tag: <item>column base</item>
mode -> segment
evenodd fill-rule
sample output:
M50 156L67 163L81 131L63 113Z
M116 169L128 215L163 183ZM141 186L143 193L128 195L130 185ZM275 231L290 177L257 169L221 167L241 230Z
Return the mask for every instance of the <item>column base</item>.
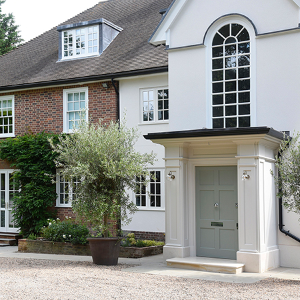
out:
M164 260L166 260L172 258L180 258L189 257L190 255L190 247L189 247L169 246L167 245L163 247L163 254Z
M275 249L275 250L268 251L261 253L246 252L240 251L237 252L237 262L245 264L244 270L245 272L260 273L276 268L280 267L279 249Z

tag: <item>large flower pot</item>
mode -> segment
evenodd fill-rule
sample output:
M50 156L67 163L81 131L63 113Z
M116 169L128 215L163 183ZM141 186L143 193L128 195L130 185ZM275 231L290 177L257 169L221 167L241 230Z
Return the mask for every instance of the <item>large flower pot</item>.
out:
M99 238L95 237L97 238L89 238L87 239L89 243L92 256L93 260L93 263L99 265L116 265L118 264L118 260L120 249L120 239L118 238Z

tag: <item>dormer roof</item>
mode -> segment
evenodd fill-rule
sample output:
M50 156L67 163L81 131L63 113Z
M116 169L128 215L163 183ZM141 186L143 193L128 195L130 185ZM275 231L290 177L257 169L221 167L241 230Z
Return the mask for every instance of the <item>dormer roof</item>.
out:
M162 18L158 11L170 6L172 0L110 0L102 2L59 25L58 29L66 28L71 24L88 22L94 20L106 20L121 29L119 33L101 55L93 56L88 58L63 61L59 61L58 57L59 45L59 32L56 27L35 38L12 51L0 57L0 91L5 90L66 83L105 79L113 77L167 70L168 62L167 54L163 46L155 47L147 42L149 38Z

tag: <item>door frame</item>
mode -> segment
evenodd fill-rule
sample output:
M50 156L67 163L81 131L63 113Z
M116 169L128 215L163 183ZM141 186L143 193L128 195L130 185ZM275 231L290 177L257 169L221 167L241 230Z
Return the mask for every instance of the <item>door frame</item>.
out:
M0 231L10 233L10 232L14 233L18 233L19 232L19 228L11 227L9 226L9 222L10 212L12 211L12 207L9 206L10 187L9 186L9 175L13 173L16 170L12 169L0 169L0 198L0 213L4 212L5 220L5 226L1 228L1 221L0 224ZM6 189L2 190L1 181L1 174L5 174L5 188ZM2 198L2 194L3 190L5 193L5 204L3 208Z
M231 185L226 185L227 187L230 186L234 187L235 193L234 220L230 219L225 220L219 219L218 222L225 222L224 225L225 225L224 229L231 230L233 229L236 234L234 237L234 241L236 244L236 251L237 253L239 247L238 226L238 205L238 193L237 170L237 166L233 165L229 166L220 165L218 166L195 166L195 216L196 214L195 222L195 231L196 237L195 241L196 251L196 255L199 254L200 249L197 247L201 247L200 240L200 234L199 230L200 222L200 216L197 214L201 200L197 192L199 181L197 177L197 171L196 173L197 168L203 168L215 170L220 171L223 167L223 169L227 168L231 168L231 171L236 171L235 175L236 181L233 186ZM199 256L206 257L219 258L236 259L236 254L235 252L235 257L229 257L233 255L232 249L227 249L229 250L223 249L223 252L220 247L211 251L216 254L213 255L205 254ZM207 229L214 229L216 234L220 234L221 229L218 227L207 227ZM202 222L203 224L212 222L212 218L211 221L203 219ZM217 201L219 205L220 201L219 195ZM214 181L213 188L217 187L216 186ZM206 251L204 248L203 250L205 253ZM218 207L218 211L219 209L222 207ZM216 213L214 208L214 214ZM233 205L233 203L230 204Z

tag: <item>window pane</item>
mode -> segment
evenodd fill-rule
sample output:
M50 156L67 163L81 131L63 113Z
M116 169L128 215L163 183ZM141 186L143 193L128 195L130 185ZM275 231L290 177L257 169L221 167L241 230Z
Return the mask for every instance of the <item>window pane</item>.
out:
M225 70L225 79L227 80L236 79L236 69L232 69L228 70Z
M213 75L212 80L215 81L219 81L223 80L223 70L219 71L213 71L212 73Z
M223 95L213 95L213 105L223 104Z
M250 56L248 55L244 55L246 56L239 56L238 61L239 66L246 66L250 65Z
M222 37L217 33L216 33L215 37L214 37L212 45L214 46L218 45L222 45L224 41L224 38Z
M221 107L213 107L213 117L218 117L223 116L223 106L219 106Z
M223 56L223 47L216 47L212 49L212 56L215 57L219 57Z
M142 195L144 196L141 196L142 200L142 206L146 206L146 196Z
M156 198L156 207L161 207L161 198L162 197L158 196Z
M222 69L223 67L223 59L214 59L213 62L213 67L214 71L216 69Z
M239 68L238 70L239 78L246 78L250 77L250 68L248 67L244 68Z
M225 38L229 36L230 32L229 30L230 30L229 24L224 26L218 31L225 37Z
M231 68L236 67L236 57L227 57L229 58L225 58L225 67L227 68Z
M225 115L227 116L231 116L236 115L236 107L235 105L233 106L226 106L225 109Z
M225 46L225 54L226 56L235 55L236 53L236 44L233 45Z
M136 205L139 206L141 205L140 196L136 196Z
M164 100L164 109L169 109L169 100Z
M224 120L222 119L213 119L213 128L224 128Z
M250 127L250 117L240 117L239 120L239 127Z
M239 42L246 41L250 40L250 38L247 30L245 29L241 30L243 31L237 36L239 37L237 37Z
M242 26L238 24L232 24L231 27L231 33L234 37L235 36L240 32L243 27L244 26Z
M159 110L163 109L163 101L161 100L159 101L158 102L158 108Z
M80 109L79 106L79 101L74 103L74 108L75 110L79 110Z
M236 39L233 37L228 37L230 38L226 39L225 44L229 44L236 43Z
M225 97L225 103L228 104L232 103L236 103L236 93L231 93L233 94L226 94Z
M158 120L163 120L163 111L158 111Z
M239 80L238 85L238 87L239 91L246 90L250 90L250 79L246 80Z
M153 101L154 99L154 92L153 91L149 91L149 101Z
M225 82L225 91L227 92L236 91L236 81L232 81L228 82Z
M250 104L245 104L247 105L239 105L239 115L249 115L250 113Z
M85 109L85 102L84 101L80 101L80 109Z
M85 92L81 92L80 95L80 100L85 100Z
M235 127L237 127L237 118L226 118L226 128Z
M243 43L238 45L238 53L241 54L246 53L250 53L250 44L249 42L247 43Z
M166 110L164 112L164 120L168 120L169 118L169 112L170 111Z
M223 82L219 83L213 83L213 93L218 93L223 92Z
M239 93L239 103L243 103L250 102L250 92L246 92L242 93Z
M70 111L74 110L74 103L72 102L70 103L68 103L68 111Z

